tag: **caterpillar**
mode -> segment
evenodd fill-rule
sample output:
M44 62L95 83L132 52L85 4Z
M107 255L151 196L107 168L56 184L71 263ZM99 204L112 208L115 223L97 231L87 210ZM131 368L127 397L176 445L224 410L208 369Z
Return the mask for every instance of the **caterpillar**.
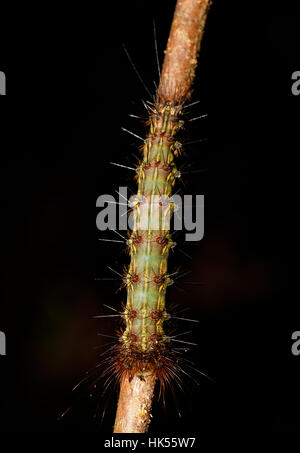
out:
M165 388L175 382L181 385L181 374L187 374L182 368L178 353L174 347L175 336L166 333L164 324L171 317L166 308L166 297L167 289L173 282L173 277L177 272L170 273L168 266L170 250L176 246L170 227L169 220L176 208L172 197L174 185L181 175L175 161L183 150L177 134L184 128L184 112L189 103L198 55L210 0L179 0L176 7L159 85L152 100L144 103L148 117L147 122L148 132L141 148L142 157L136 167L137 192L130 200L130 214L132 222L132 231L126 241L130 262L122 277L122 285L127 289L127 299L122 311L118 313L123 322L116 341L103 353L104 357L101 364L105 369L99 378L105 378L104 389L114 382L120 383L119 400L114 428L114 432L146 432L150 423L152 399L156 382L160 383L160 395L164 395Z
M130 378L134 375L141 377L154 370L162 385L172 377L172 368L173 364L172 355L168 346L169 341L163 329L164 322L168 317L165 305L165 298L167 287L172 283L167 264L170 249L175 246L166 224L165 219L174 208L169 199L176 180L180 175L173 158L179 153L179 145L175 138L176 134L184 124L180 118L182 107L168 102L161 102L157 100L153 106L148 108L150 115L150 131L143 147L143 157L138 167L138 200L134 207L134 223L133 230L127 242L131 259L128 271L125 277L127 292L127 301L124 313L124 317L126 326L115 349L116 354L115 365L118 378L125 374ZM141 216L148 219L147 229L140 230ZM158 229L153 229L153 224L162 226Z
M176 381L180 387L183 370L174 343L177 339L165 332L164 323L172 317L166 310L166 294L168 286L172 285L175 272L170 273L168 269L168 261L170 250L177 246L170 231L170 219L176 206L171 197L176 180L181 177L176 165L176 159L181 151L181 145L177 138L177 134L184 126L185 99L180 103L165 101L158 94L152 105L145 104L149 115L148 125L149 131L141 150L142 157L137 166L137 192L130 200L133 227L126 242L130 260L129 266L125 269L122 279L122 285L127 291L127 301L120 315L124 323L118 334L118 340L106 353L104 377L110 382L112 377L118 382L131 382L134 378L142 382L148 379L160 382L160 396L164 397L166 387ZM121 428L116 421L115 433Z
M210 0L179 0L176 7L168 43L159 86L152 102L145 103L148 115L148 133L142 148L143 157L137 167L138 190L132 207L133 221L133 230L128 241L130 264L124 278L127 289L127 300L124 312L125 326L121 331L118 344L114 348L109 370L113 371L120 382L120 394L115 423L114 432L146 432L150 421L151 402L156 380L160 382L160 390L164 391L165 386L175 380L180 380L180 375L183 371L172 344L173 337L167 335L164 330L164 323L168 316L165 299L167 288L172 282L171 275L168 271L168 259L170 250L175 244L170 233L170 228L166 220L174 210L174 204L170 199L176 180L181 175L176 166L176 158L181 150L181 144L176 139L176 135L184 127L183 112L191 93L191 87L195 74L197 59Z

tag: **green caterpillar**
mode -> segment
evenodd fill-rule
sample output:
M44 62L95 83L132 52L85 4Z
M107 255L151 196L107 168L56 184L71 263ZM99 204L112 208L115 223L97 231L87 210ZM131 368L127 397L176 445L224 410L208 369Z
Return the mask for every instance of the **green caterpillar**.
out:
M177 132L184 124L180 119L182 107L169 102L156 102L152 107L148 106L150 114L150 131L143 147L143 158L137 169L138 179L138 190L133 209L133 231L127 242L131 259L129 267L124 277L124 282L127 287L127 303L123 314L126 325L121 335L116 354L116 372L119 379L125 374L132 376L136 373L141 378L148 373L155 373L163 385L172 376L173 359L168 336L164 333L163 324L168 317L165 306L166 289L172 282L167 270L169 250L176 245L171 238L169 224L166 220L173 212L174 206L170 199L176 179L180 174L176 167L174 160L180 150L180 144L174 139ZM141 227L146 217L146 227Z

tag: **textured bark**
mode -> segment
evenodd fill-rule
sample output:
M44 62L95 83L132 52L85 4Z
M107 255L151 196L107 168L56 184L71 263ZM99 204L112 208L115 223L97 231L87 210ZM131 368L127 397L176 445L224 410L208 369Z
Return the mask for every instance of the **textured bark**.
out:
M197 59L202 39L207 15L211 0L178 0L174 15L164 60L159 89L159 95L162 101L168 101L177 103L181 103L185 98L189 97L191 88L195 75L195 71L197 64Z
M156 379L153 374L143 378L143 380L136 376L135 375L131 381L129 381L128 377L124 377L121 382L120 389L120 393L115 424L114 429L114 433L142 433L147 432L151 416L151 406L155 384Z

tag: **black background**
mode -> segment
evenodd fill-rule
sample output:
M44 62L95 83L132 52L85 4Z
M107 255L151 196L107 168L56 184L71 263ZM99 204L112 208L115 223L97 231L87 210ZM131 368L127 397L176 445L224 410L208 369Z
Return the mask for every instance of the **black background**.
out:
M107 264L120 271L128 259L117 244L100 244L99 237L114 237L95 230L95 199L103 193L113 194L119 186L129 185L134 189L131 172L109 166L109 160L132 166L139 142L121 131L121 125L143 135L144 125L128 117L128 113L143 114L141 99L149 99L121 48L124 43L147 85L154 91L153 80L157 80L152 21L156 21L160 62L166 44L175 2L157 0L149 2L130 1L62 6L31 6L2 14L0 68L7 75L7 95L0 98L1 128L1 205L2 271L0 327L7 337L7 356L0 357L1 375L0 400L1 408L1 432L96 432L111 434L116 392L108 391L100 401L99 416L95 423L93 416L99 397L82 388L79 398L71 395L71 388L98 360L96 346L108 342L96 332L112 335L119 323L92 319L93 315L107 313L103 303L119 308L125 292L115 293L117 286L93 281L95 277L110 277ZM154 406L150 433L196 433L200 437L209 431L214 435L225 431L233 437L241 430L251 430L252 434L299 431L299 398L300 358L291 354L292 332L300 329L298 310L298 259L296 216L298 209L299 97L291 95L292 73L300 70L299 51L299 16L292 3L262 2L254 7L253 2L215 1L211 9L201 51L193 99L202 101L191 110L190 117L208 112L208 118L191 124L185 133L188 140L208 138L207 142L186 146L187 160L195 169L208 168L207 172L185 175L186 193L205 194L205 238L199 243L181 247L193 257L191 262L177 251L171 265L193 271L185 280L203 281L203 286L189 286L179 282L168 293L168 304L190 309L188 315L201 321L186 340L200 343L192 354L197 366L215 380L215 384L200 377L198 387L188 387L185 396L176 391L181 418L174 407L172 395L168 396L166 412L160 403ZM73 408L60 422L56 417L71 404ZM106 404L107 412L101 424L99 419ZM178 331L188 330L185 325L177 325Z

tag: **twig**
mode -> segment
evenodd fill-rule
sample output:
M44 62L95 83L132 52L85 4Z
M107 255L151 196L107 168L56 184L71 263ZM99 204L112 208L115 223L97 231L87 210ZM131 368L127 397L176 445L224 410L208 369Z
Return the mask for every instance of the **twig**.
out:
M199 52L205 26L207 15L211 0L178 0L176 7L166 50L158 92L160 97L164 101L168 101L180 104L182 101L190 96L190 91L194 80L198 54Z
M150 421L150 417L151 407L156 378L153 374L143 378L143 380L136 376L135 375L131 381L127 377L122 380L120 388L120 392L116 419L114 429L114 433L142 433L147 432Z

